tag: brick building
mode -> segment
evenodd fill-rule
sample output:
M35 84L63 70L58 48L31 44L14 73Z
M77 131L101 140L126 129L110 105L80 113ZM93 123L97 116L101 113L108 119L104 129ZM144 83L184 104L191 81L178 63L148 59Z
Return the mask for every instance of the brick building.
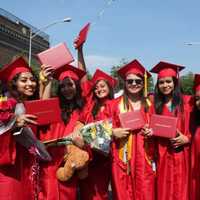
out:
M30 32L31 29L33 33L38 31L39 30L29 24L10 13L5 10L0 8L0 67L5 64L10 62L13 57L13 56L17 56L21 55L26 56L28 61L29 44ZM32 39L32 63L37 63L37 61L35 57L36 54L48 48L49 48L49 35L43 32L40 32L39 34Z

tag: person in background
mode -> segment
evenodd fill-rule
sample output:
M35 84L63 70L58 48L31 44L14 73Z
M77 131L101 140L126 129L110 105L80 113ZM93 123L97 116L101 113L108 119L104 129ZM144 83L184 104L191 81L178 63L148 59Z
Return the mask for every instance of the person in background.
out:
M152 138L148 138L143 136L143 131L142 127L132 130L126 127L123 128L119 116L120 114L132 111L139 111L145 120L146 123L148 123L149 117L148 110L150 105L147 104L147 100L144 94L145 87L147 79L150 75L138 60L134 60L129 63L118 70L117 72L124 82L124 91L123 95L117 98L112 108L113 127L114 125L113 133L112 156L112 191L113 199L118 200L123 200L125 199L130 200L134 199L141 200L151 200L155 199L155 176L154 153L154 143Z
M192 140L191 155L191 171L190 190L190 200L196 200L200 199L200 75L198 74L195 75L194 84L194 104L193 109L191 114L191 118L190 125L193 136Z
M169 116L174 116L178 118L177 133L177 137L170 139L158 137L157 140L158 150L157 171L157 199L162 200L188 200L189 192L188 194L189 164L189 157L190 143L191 135L189 129L189 106L185 97L181 94L180 90L179 77L179 73L184 67L174 64L161 61L156 65L152 68L151 72L158 74L157 82L155 87L154 98L154 112L157 114Z

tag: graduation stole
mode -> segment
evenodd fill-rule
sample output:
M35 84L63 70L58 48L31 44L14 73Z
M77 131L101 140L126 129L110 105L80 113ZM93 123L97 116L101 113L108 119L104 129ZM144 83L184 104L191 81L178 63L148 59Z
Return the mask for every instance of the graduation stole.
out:
M133 138L132 134L129 134L126 138L120 139L119 150L119 157L122 162L123 160L123 162L128 164L128 163L132 156L131 154L132 146L132 136ZM127 109L125 106L124 102L124 98L122 97L120 101L119 106L120 113L124 113L130 111L131 111L131 109Z

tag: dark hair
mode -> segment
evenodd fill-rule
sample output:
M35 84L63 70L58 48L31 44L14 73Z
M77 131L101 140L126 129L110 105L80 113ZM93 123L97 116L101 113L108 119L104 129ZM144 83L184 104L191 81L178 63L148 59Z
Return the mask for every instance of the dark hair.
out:
M96 85L96 84L101 80L97 81L95 85L94 85L92 89L94 96L93 94L94 105L92 109L92 113L94 120L99 111L102 105L101 99L99 99L96 95L94 91L95 91ZM107 97L105 98L109 99L113 99L114 97L114 91L113 89L107 80L104 80L107 85L109 89L109 93Z
M9 84L8 87L8 89L10 93L12 96L13 97L18 100L21 100L21 94L20 94L18 90L17 92L17 82L21 73L17 73L19 74L16 74ZM38 81L38 80L36 76L33 72L31 72L36 83L36 90L34 94L30 97L28 97L28 100L32 100L40 98L39 97Z
M181 91L178 78L172 77L174 85L174 89L172 93L172 111L176 113L174 114L177 115L177 111L179 111L183 112L183 103ZM159 82L157 81L155 88L154 95L154 107L157 114L161 114L163 110L163 107L167 100L165 96L160 91L158 86Z
M59 82L57 96L59 97L59 101L61 110L61 116L64 123L67 124L69 121L70 117L72 113L75 109L82 109L85 103L81 95L82 94L82 90L80 86L80 81L74 81L76 88L76 94L74 98L70 100L67 100L62 93L61 90L63 86L64 85L70 82L71 84L71 79L67 77L63 80Z
M190 134L191 132L193 136L195 134L197 129L200 125L200 111L197 107L196 105L194 95L191 100L191 102L193 106L192 112L190 113L189 126Z
M196 104L196 100L194 100L194 111L193 109L194 115L194 120L195 118L194 122L191 123L195 123L196 126L200 126L200 111L197 107Z
M8 89L7 90L6 84L1 81L0 82L0 94L4 96L6 93Z
M129 110L128 94L127 88L126 87L124 82L124 92L123 96L124 102L124 109ZM146 97L144 97L144 87L143 90L140 91L140 95L142 104L144 107L144 111L147 112L149 108L149 107L146 102ZM134 74L139 77L143 80L144 83L144 77L139 74Z

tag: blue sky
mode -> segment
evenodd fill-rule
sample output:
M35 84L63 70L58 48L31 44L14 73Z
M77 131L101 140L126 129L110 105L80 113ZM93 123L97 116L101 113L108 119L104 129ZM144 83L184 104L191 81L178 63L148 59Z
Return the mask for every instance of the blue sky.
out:
M120 63L123 58L128 61L136 58L148 69L161 60L184 65L187 67L185 72L192 71L195 73L200 73L200 45L189 46L184 44L187 42L200 42L200 28L199 24L200 14L199 10L200 4L199 0L131 0L114 0L109 4L110 0L6 0L1 2L1 7L38 28L42 27L56 20L68 17L72 17L72 22L54 25L46 31L50 36L50 41L52 45L65 41L76 58L76 52L73 47L73 41L82 26L88 22L96 23L91 27L84 50L87 66L90 72L94 72L95 68L99 67L105 71L109 72L112 66ZM103 15L99 18L99 13L105 8Z

